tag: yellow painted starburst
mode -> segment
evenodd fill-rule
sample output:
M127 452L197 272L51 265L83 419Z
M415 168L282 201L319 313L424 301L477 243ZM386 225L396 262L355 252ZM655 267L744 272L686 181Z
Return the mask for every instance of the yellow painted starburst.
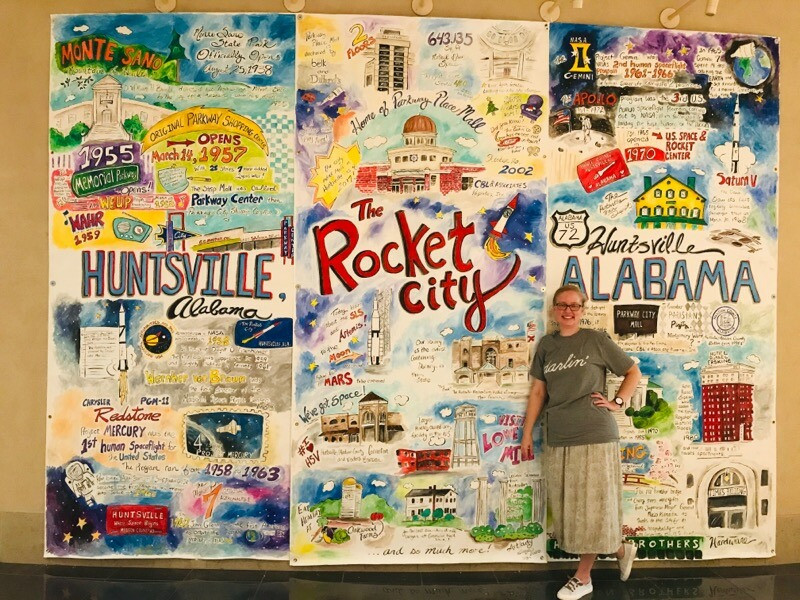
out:
M666 50L665 54L669 57L673 56L674 52L673 49L670 48Z
M532 232L526 232L525 235L525 240L529 242L532 242L533 240L533 236Z
M351 343L354 344L360 343L359 342L359 338L356 336L355 336L351 339Z
M310 371L312 372L317 369L318 366L317 363L313 362L308 365L309 372Z
M679 54L683 55L684 56L689 53L690 50L691 49L685 46L682 46L680 50L679 49Z
M764 99L762 95L757 95L755 99L756 102L759 103L763 103L764 101Z
M625 45L625 47L629 53L632 49L633 49L634 45L631 41L628 41Z
M442 219L444 215L445 214L441 211L438 211L435 216L436 216L437 219Z
M98 541L101 536L101 535L99 531L98 531L91 533L92 541Z
M315 328L317 324L317 320L316 319L312 319L310 322L310 326L313 328L314 326Z
M486 211L485 207L482 206L478 211L479 214L486 214L487 211Z
M87 524L86 520L84 518L80 518L77 523L77 527L81 529Z
M311 300L310 304L312 307L316 307L318 305L319 301L315 298Z
M64 534L63 541L66 543L70 543L73 537L69 532L68 532Z
M414 197L413 200L413 204L418 204L420 202L420 198L418 197Z
M536 276L531 274L531 275L528 276L528 281L532 284L536 282L537 281L537 277Z

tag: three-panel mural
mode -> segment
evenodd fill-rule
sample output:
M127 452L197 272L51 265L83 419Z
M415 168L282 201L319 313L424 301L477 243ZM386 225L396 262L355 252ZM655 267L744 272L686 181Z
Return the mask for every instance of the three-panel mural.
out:
M637 361L644 376L632 400L617 413L624 488L624 535L638 545L640 558L686 559L773 556L775 549L775 312L777 237L778 40L762 37L541 23L301 14L175 14L53 16L50 98L50 294L46 555L77 558L152 557L291 559L291 564L541 562L568 557L549 536L539 433L531 455L520 444L535 343L552 328L548 291L572 282L590 297L583 326L605 330ZM620 381L610 374L604 391L613 395Z

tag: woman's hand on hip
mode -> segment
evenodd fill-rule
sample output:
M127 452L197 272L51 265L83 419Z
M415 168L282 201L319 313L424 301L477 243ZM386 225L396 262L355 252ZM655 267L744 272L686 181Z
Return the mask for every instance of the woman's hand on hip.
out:
M523 432L521 443L521 452L522 456L533 456L533 446L532 433Z
M598 392L593 392L590 396L593 400L593 404L598 407L607 409L612 411L616 410L620 408L617 404L608 400L602 393Z

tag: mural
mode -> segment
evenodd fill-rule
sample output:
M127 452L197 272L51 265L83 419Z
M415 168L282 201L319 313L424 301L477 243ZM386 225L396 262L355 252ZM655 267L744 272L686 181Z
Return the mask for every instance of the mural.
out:
M520 452L520 432L529 385L529 370L534 344L543 324L544 257L547 31L543 24L302 15L298 18L297 183L297 298L293 432L292 564L532 561L544 561L544 488L537 460Z
M50 113L51 325L48 413L46 553L55 557L213 557L286 558L288 547L289 460L287 426L289 422L292 342L294 17L284 15L93 15L53 17Z
M566 557L548 533L538 437L532 455L521 454L520 441L534 346L548 328L546 288L574 282L590 296L583 326L607 330L637 361L645 377L617 418L622 440L625 536L639 546L639 558L771 557L775 550L775 317L777 235L778 41L767 37L539 23L363 16L240 14L53 16L50 104L50 287L46 554L62 558L177 557L291 559L291 564L533 562ZM620 379L608 376L605 392L613 397Z
M573 283L583 287L590 299L584 325L609 331L620 345L636 357L644 376L635 395L617 416L622 438L625 531L639 545L640 558L709 558L774 555L775 397L775 313L777 234L778 43L772 38L553 24L550 39L550 134L552 151L549 194L548 279L552 284ZM613 397L620 379L608 377L606 392ZM550 556L563 556L551 542Z

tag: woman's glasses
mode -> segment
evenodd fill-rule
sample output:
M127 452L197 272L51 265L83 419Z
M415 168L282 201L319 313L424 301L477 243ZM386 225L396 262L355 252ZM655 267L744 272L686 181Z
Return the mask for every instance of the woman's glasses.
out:
M561 311L564 311L569 308L573 312L577 312L583 308L583 304L574 303L570 304L559 302L554 304L555 308Z

